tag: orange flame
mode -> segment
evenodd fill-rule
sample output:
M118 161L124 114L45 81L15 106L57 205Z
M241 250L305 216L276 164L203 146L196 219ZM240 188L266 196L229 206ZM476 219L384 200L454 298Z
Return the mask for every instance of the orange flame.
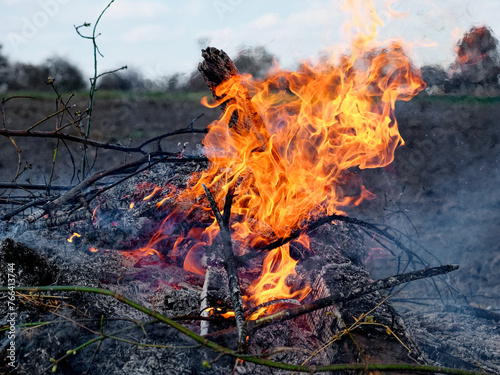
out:
M314 65L304 62L297 72L276 69L266 81L255 81L248 75L234 76L216 88L216 96L224 98L212 106L225 103L225 111L219 120L212 123L203 142L206 155L210 161L209 169L191 178L190 187L179 194L178 200L196 202L204 195L203 184L210 188L216 201L221 205L230 187L234 186L235 196L231 210L233 220L231 226L233 240L238 242L240 254L258 244L268 243L277 238L285 237L309 221L324 215L343 214L343 208L373 197L351 170L386 166L393 161L395 148L405 143L399 133L394 111L396 100L409 100L425 87L418 71L412 67L402 48L402 43L394 41L383 47L374 46L375 26L382 23L371 7L367 13L373 17L372 27L357 28L367 32L355 39L350 56L341 56L336 64L323 61ZM297 261L292 258L287 245L270 252L264 261L260 278L247 289L246 304L257 305L270 300L285 298L303 299L309 292L309 287L293 291L287 280L295 273ZM192 272L204 274L202 266L196 261L201 246L209 245L219 230L215 222L203 232L204 238L197 232L196 237L205 239L192 247L185 260L185 267ZM249 128L243 119L254 116L256 111L262 122L252 120L253 128ZM251 99L255 112L248 108L247 90L253 95ZM304 236L299 241L308 248L309 240ZM156 236L158 240L164 239L163 227ZM174 253L184 239L180 238L174 247ZM235 113L238 119L233 125ZM205 97L203 102L209 105Z
M89 247L89 251L92 252L98 252L99 250L94 247Z
M208 310L207 311L210 317L211 316L217 315L222 317L226 319L231 318L233 318L235 315L234 311L228 311L223 313L224 310L218 307L214 308L215 307L210 307L206 309Z
M148 195L143 198L144 201L150 200L153 197L160 191L164 190L163 189L159 187L155 187L153 191Z

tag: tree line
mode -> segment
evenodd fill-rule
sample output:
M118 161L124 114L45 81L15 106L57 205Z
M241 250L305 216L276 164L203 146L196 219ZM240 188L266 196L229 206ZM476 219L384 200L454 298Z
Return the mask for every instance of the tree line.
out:
M459 94L474 93L478 90L494 92L500 91L500 55L498 51L498 40L494 37L491 29L485 26L471 28L457 43L455 50L455 61L447 68L431 65L422 67L422 76L428 87L427 94L442 94L451 93ZM12 63L2 53L2 48L0 44L0 93L10 91L43 91L48 89L46 83L49 76L53 78L59 90L65 92L88 89L88 81L77 67L61 57L50 58L40 64L35 64L16 62ZM178 73L169 76L159 77L153 80L145 78L139 70L127 69L104 75L99 79L97 88L103 90L138 91L206 91L205 83L197 71L186 74ZM263 78L274 63L274 57L264 46L242 48L233 61L241 73L248 73L257 78Z
M53 78L59 91L66 92L84 90L88 88L89 82L77 67L65 59L60 57L49 58L40 64L36 64L17 62L11 63L7 57L2 53L2 47L0 44L0 93L11 91L46 91L48 77ZM186 74L178 73L169 76L159 77L153 80L145 78L140 71L133 69L127 69L104 75L98 79L97 88L103 90L136 91L199 91L206 90L206 84L197 71ZM241 72L249 73L258 78L263 78L274 62L274 57L263 47L249 47L241 49L234 61L236 65Z

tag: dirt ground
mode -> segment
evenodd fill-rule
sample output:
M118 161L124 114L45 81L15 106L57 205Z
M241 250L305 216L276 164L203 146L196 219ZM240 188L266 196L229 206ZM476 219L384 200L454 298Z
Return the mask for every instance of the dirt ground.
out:
M219 110L206 108L199 103L204 94L199 93L199 99L156 99L140 97L132 98L128 95L121 98L118 93L111 99L96 98L94 106L91 127L90 138L99 142L135 146L146 140L159 135L187 127L197 116L204 115L194 123L194 128L199 129L204 128L219 116ZM52 139L32 138L16 138L16 143L22 154L22 168L28 163L30 167L16 182L45 183L49 179L56 141ZM21 99L11 100L5 104L5 112L6 128L13 130L21 130L26 129L57 110L55 96L54 99ZM78 176L80 169L81 145L68 142L68 148L60 143L58 147L53 184L58 185L70 184L73 171ZM18 155L14 146L7 138L1 137L0 144L1 155L0 164L0 181L11 181L15 177L18 164ZM93 172L97 171L140 158L140 154L129 154L121 152L99 150L96 157L95 151L88 152L90 163L94 163ZM187 146L187 155L197 151L196 144L200 144L203 136L198 133L192 136L186 135L164 139L161 144L162 150L175 152L179 151L178 143L190 142ZM72 112L83 111L88 107L88 98L80 96L70 102ZM55 131L58 119L54 117L33 129L33 131ZM79 137L79 131L74 127L70 127L66 132ZM74 161L74 167L68 149L70 149ZM86 127L86 120L83 120L81 126ZM157 142L149 148L157 147ZM65 117L63 124L69 120Z
M400 300L411 297L413 303L434 305L439 298L500 312L500 196L498 187L500 183L500 100L454 97L429 97L421 96L410 102L397 102L396 115L406 145L397 150L394 163L384 169L360 171L368 189L378 197L348 211L349 215L375 223L386 224L399 231L408 245L426 263L432 265L455 263L460 265L460 270L447 277L448 286L437 293L431 286L427 295L402 294ZM207 109L194 100L144 99L117 98L96 100L91 137L99 141L134 145L160 134L185 127L201 113L206 114L195 123L195 128L204 128L219 115L218 109ZM32 168L25 171L17 182L45 183L49 178L56 141L36 138L19 138L15 140L22 153L23 166L30 164ZM34 100L21 99L9 101L5 107L6 127L10 129L25 129L56 110L55 100ZM403 270L406 260L383 249L375 238L367 239L367 246L373 251L366 260L375 278L389 275ZM79 172L79 146L70 146L75 162L74 168L65 146L60 143L56 161L53 184L59 185L70 184L73 171ZM0 182L10 182L15 175L18 156L11 142L6 138L0 138ZM94 171L139 158L140 155L98 151ZM189 142L186 153L193 154L197 152L196 144L201 143L201 134L162 141L163 150L179 151L178 143ZM51 119L36 129L51 130L55 128L55 120ZM87 100L79 97L75 111L87 108Z
M398 102L396 112L401 134L406 141L406 145L397 150L394 163L384 169L364 171L365 185L377 195L376 199L363 205L363 216L377 223L384 222L410 236L412 248L428 262L453 263L460 265L460 270L452 274L448 280L451 286L456 289L454 293L442 292L441 297L450 295L456 304L469 304L499 311L500 307L500 213L500 148L499 144L500 128L500 102L496 99L487 99L448 97L418 97L409 102ZM396 268L396 260L382 256L375 262L379 272L390 273ZM425 304L434 302L421 298L420 303ZM361 216L352 210L351 215Z

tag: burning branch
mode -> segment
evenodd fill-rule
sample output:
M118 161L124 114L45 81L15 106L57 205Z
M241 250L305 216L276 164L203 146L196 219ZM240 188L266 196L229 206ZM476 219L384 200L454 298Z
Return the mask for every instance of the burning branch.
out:
M262 152L267 149L270 139L270 134L252 101L249 92L241 82L240 74L234 63L224 51L213 47L208 47L202 51L203 62L199 64L198 68L207 85L211 90L217 105L219 105L226 118L229 127L238 135L244 138L249 137L255 137L257 146L251 152ZM271 145L271 156L273 160L279 168L281 172L285 171L278 151L272 143ZM229 91L236 87L238 88L238 93L233 97L229 96Z
M227 192L223 213L222 216L213 197L209 189L204 184L203 186L207 197L220 229L220 234L222 238L223 246L224 263L228 277L229 291L235 314L235 318L238 330L239 342L240 348L246 336L244 330L245 318L237 266L236 259L233 252L230 230L229 224L231 208L234 191L231 189Z

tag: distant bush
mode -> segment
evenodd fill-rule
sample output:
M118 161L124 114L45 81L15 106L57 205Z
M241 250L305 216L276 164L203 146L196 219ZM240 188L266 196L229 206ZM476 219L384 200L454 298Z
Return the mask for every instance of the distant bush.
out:
M141 73L134 69L128 69L125 71L119 71L112 73L103 75L97 82L97 88L101 90L107 90L130 91L141 91L145 89L147 85Z
M498 40L494 37L491 29L482 25L481 27L473 27L459 40L455 49L457 56L455 62L449 67L449 75L450 79L447 85L446 92L465 92L477 90L478 87L496 90L500 88L498 79L500 72L500 61L498 49Z
M9 64L7 58L3 55L1 51L3 46L1 44L0 46L0 93L2 93L6 91L8 87L7 82L8 72L9 68Z
M444 85L448 78L448 74L443 67L435 65L425 66L421 68L422 79L426 82L429 87L440 85Z
M265 78L268 72L272 67L274 63L274 56L266 50L266 48L262 46L255 47L246 47L240 50L234 61L235 64L239 71L243 73L249 73L255 78L260 79Z
M63 58L50 58L40 65L19 62L10 64L7 58L0 53L0 92L9 90L14 91L22 90L37 91L46 91L48 78L49 76L53 78L59 91L73 91L85 89L86 85L82 75L78 68L73 65ZM0 52L2 47L0 44Z
M14 63L9 67L7 81L8 90L12 90L16 91L20 90L39 91L46 91L47 87L46 83L49 76L49 70L44 65L38 65L22 63Z
M498 50L498 41L494 36L490 28L483 26L479 27L473 27L458 41L455 49L456 55L455 61L446 70L439 66L424 66L421 70L423 79L427 84L428 88L424 91L428 94L451 93L455 94L492 95L490 94L498 95L500 88L500 54Z
M59 57L50 58L42 65L53 79L54 77L57 88L62 91L72 91L81 90L86 88L86 83L81 72L80 73L79 69L64 59Z

